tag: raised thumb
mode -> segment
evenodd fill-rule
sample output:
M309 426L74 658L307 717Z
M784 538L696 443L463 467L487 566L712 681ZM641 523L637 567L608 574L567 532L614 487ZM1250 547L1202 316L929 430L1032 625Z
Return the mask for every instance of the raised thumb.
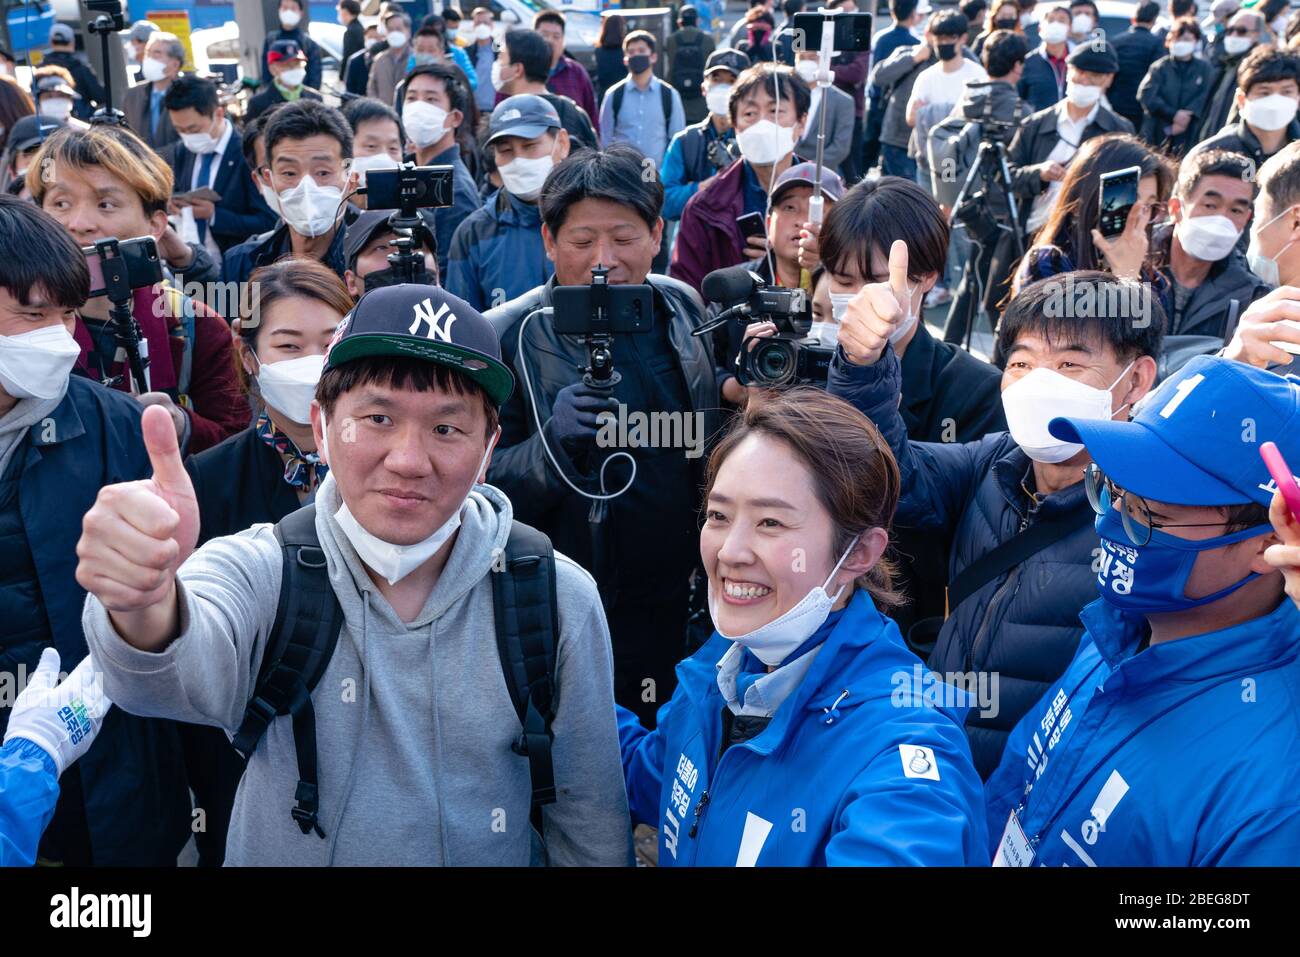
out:
M163 406L147 406L143 411L142 426L144 442L150 459L154 480L161 488L174 491L192 489L192 484L184 467L179 451L175 425L171 416Z

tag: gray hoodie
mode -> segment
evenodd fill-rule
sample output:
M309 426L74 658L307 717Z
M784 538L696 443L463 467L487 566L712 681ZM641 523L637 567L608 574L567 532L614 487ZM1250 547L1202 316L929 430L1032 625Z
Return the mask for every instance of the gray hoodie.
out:
M320 822L327 838L303 833L290 817L298 777L290 718L277 718L269 727L238 786L225 857L231 865L528 865L534 857L528 762L510 750L521 729L503 677L495 640L490 564L505 544L512 521L511 504L499 490L483 484L471 491L448 562L419 617L404 624L374 585L333 517L341 501L332 475L318 489L316 527L345 620L334 655L313 695L319 755ZM275 615L281 576L281 550L268 523L233 536L214 539L193 554L180 569L181 635L159 654L134 649L119 637L98 600L89 595L83 617L87 641L110 698L129 713L221 726L232 737L241 720ZM613 703L611 650L606 622L593 580L579 565L556 553L560 630L553 757L558 800L543 810L548 862L558 865L624 865L631 861L630 827Z

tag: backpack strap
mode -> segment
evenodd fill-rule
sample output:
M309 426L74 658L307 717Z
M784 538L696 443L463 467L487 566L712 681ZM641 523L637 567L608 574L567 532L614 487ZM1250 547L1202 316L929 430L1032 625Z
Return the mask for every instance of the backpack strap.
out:
M543 533L514 520L502 560L495 563L491 574L498 649L507 686L523 730L511 750L528 758L532 786L531 819L541 837L541 807L557 800L552 757L553 723L556 707L556 660L559 631L554 552L550 541Z
M661 102L661 106L664 119L666 141L671 138L672 98L672 91L668 83L661 81L660 86Z
M625 82L615 87L612 92L612 109L615 126L617 126L619 113L620 113L625 91Z
M310 695L320 680L334 652L344 618L328 576L327 562L316 532L314 504L295 511L277 523L273 531L283 550L283 571L275 621L267 641L254 691L232 744L248 761L272 721L278 716L291 715L299 779L291 815L304 834L314 831L322 838L326 837L318 822L319 800L315 715Z

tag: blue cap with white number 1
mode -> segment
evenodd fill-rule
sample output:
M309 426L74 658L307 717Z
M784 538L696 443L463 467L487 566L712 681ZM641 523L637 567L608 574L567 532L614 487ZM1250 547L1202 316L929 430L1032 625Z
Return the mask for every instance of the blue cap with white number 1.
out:
M1057 417L1049 423L1049 432L1060 440L1083 444L1098 467L1119 487L1150 500L1180 505L1234 505L1254 502L1267 506L1276 488L1258 450L1263 441L1274 441L1292 469L1300 469L1300 378L1277 374L1213 355L1194 358L1141 402L1136 417L1127 422Z

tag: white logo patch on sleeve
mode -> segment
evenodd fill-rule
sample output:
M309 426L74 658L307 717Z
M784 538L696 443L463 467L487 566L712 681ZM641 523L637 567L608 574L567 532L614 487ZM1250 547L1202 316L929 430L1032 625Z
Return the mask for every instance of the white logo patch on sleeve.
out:
M914 744L900 744L899 749L905 777L930 779L936 781L940 780L940 776L935 755L932 749L928 747Z

